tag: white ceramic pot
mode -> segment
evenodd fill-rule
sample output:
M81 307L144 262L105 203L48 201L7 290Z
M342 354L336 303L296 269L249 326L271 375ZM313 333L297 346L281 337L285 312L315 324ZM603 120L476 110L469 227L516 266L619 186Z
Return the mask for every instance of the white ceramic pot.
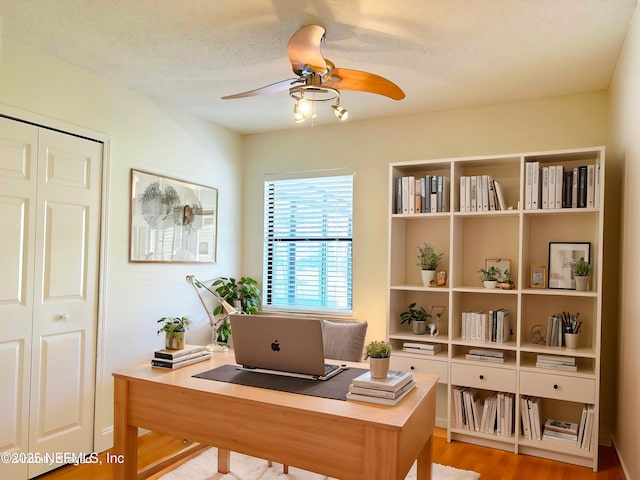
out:
M496 281L483 281L483 284L485 288L491 289L495 289L497 286L498 282Z
M421 271L423 286L431 286L432 282L435 285L436 270L422 270Z
M588 288L588 283L589 277L587 276L575 276L576 290L579 291L586 291Z

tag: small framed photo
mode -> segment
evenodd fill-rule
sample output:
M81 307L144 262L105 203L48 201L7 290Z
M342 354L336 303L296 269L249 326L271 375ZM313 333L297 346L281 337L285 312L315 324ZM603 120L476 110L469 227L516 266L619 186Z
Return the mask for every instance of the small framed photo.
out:
M547 287L547 267L544 265L530 265L530 288L541 288L543 289Z
M502 278L507 270L511 273L511 259L485 259L485 269L489 270L492 267L499 269L500 273L499 279Z
M575 290L576 287L571 266L572 262L583 258L590 263L590 242L549 242L549 259L548 282L549 288L560 289L571 289Z
M446 286L447 280L447 272L443 270L441 271L437 271L436 276L436 286L440 287L445 286Z

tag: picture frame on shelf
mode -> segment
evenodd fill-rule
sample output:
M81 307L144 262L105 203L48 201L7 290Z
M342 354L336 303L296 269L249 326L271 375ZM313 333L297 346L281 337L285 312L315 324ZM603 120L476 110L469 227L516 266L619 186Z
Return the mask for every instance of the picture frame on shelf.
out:
M492 267L494 267L500 271L500 276L504 275L505 271L508 270L511 272L511 259L485 259L485 269L488 270Z
M535 288L542 289L547 288L547 267L544 265L530 265L530 288Z
M590 263L590 242L549 242L548 279L548 288L553 289L560 289L575 290L576 287L571 266L572 262L583 258Z

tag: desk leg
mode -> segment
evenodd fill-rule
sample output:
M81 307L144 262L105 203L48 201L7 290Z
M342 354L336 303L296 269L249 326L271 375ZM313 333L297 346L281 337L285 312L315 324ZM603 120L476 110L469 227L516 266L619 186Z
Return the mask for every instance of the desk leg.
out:
M114 480L127 480L137 478L138 436L138 428L128 424L128 381L118 378L114 378L114 453L119 456L121 455L125 462L114 462Z
M229 473L230 469L230 451L224 449L218 448L218 472L224 474Z
M423 448L419 454L417 458L417 480L431 480L432 476L432 459L433 439L433 435L430 435L428 439Z

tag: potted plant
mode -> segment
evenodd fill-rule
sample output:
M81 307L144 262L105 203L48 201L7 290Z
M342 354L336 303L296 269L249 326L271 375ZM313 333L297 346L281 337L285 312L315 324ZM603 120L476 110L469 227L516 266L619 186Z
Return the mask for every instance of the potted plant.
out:
M420 335L426 333L426 321L432 316L422 307L416 308L416 303L414 302L408 306L408 311L402 312L400 315L401 320L401 324L407 323L411 325L413 321L412 329L414 334Z
M587 291L588 281L589 277L592 271L592 267L582 256L579 260L575 260L571 262L571 267L573 274L575 280L576 290L581 291Z
M391 345L384 341L373 341L366 346L366 354L365 359L369 359L371 375L372 378L386 378L388 374L391 351Z
M418 248L418 264L421 268L422 280L424 286L430 286L435 280L436 271L442 260L443 253L437 253L432 245L428 244L425 242L423 246Z
M499 279L501 274L502 273L500 269L494 266L490 266L488 269L482 268L479 271L482 280L485 288L496 288Z
M213 282L212 286L217 295L218 295L240 312L248 314L257 314L261 298L261 293L257 281L248 277L241 277L239 281L232 277L221 277ZM219 326L217 332L217 337L216 341L226 343L231 333L230 325L226 317ZM222 305L217 305L213 312L216 316L224 313L224 309Z
M514 288L515 285L511 278L511 274L508 268L503 273L499 284L501 289L509 290Z
M159 334L165 332L165 349L178 350L183 349L185 345L185 334L191 322L188 318L183 316L184 317L163 317L156 322L162 324L161 328L156 332Z

